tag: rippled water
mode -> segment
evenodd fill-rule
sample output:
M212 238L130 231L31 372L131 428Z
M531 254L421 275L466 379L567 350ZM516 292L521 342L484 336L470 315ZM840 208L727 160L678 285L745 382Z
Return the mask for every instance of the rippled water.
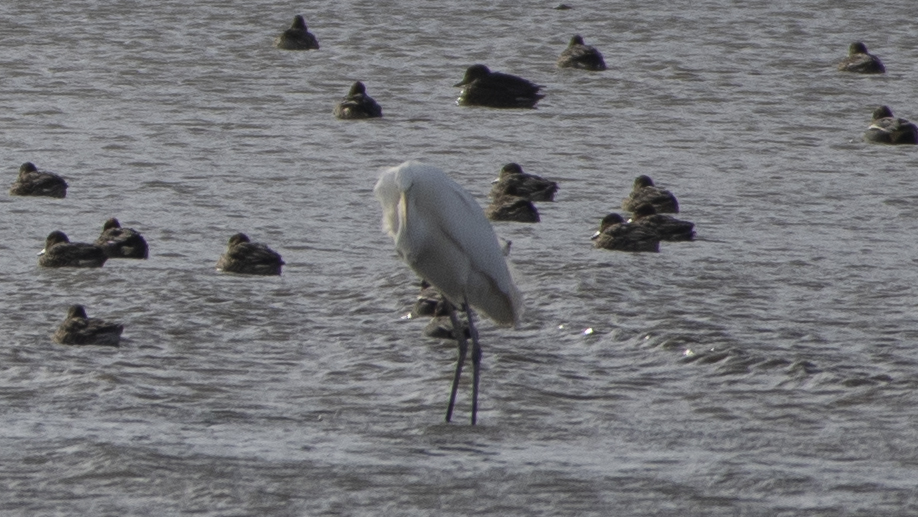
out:
M866 145L860 138L876 105L889 104L898 116L916 119L918 3L841 1L592 2L559 12L551 2L337 3L302 12L323 48L306 53L277 51L270 43L300 9L269 2L11 2L1 5L0 163L9 184L24 160L64 174L71 184L66 200L0 197L0 291L6 304L0 328L8 336L0 350L0 477L0 511L6 514L143 515L353 515L504 514L529 515L905 515L918 512L916 267L915 148ZM453 344L422 337L423 321L405 319L418 284L379 229L380 209L371 192L378 171L414 157L442 167L485 204L492 177L509 160L562 184L556 204L541 203L542 224L496 224L497 233L513 242L511 258L528 307L520 330L480 323L485 352L479 427L468 427L468 384L461 387L457 422L442 423L455 352ZM587 237L643 172L674 192L699 234L695 243L665 243L659 255L594 251ZM99 270L39 270L35 256L49 231L60 228L77 241L92 241L111 215L144 233L152 247L149 261L111 261ZM477 62L545 84L546 97L535 111L458 108L454 103L465 67ZM275 248L288 264L280 279L217 275L212 265L237 230ZM49 340L69 304L84 303L91 315L125 323L121 349L62 347ZM383 120L347 123L332 118L332 106L358 78L384 109ZM603 73L557 70L553 62L575 32L602 50L611 69ZM840 74L833 67L854 40L864 40L890 72L880 77Z

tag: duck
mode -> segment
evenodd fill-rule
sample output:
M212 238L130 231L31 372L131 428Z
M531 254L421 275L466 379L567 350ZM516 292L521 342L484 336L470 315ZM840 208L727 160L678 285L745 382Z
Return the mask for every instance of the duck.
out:
M102 267L108 258L103 249L95 244L71 242L64 232L55 230L46 237L45 248L39 253L38 265L44 267L81 267L85 268Z
M656 187L652 179L646 175L640 175L633 181L633 188L628 198L624 199L621 204L621 208L629 212L634 212L636 207L641 204L646 203L652 204L658 213L679 213L679 207L677 199L670 191Z
M411 318L417 318L423 316L430 316L430 320L423 330L425 336L437 339L456 339L451 321L450 314L453 309L452 305L444 299L441 293L428 282L422 279L420 285L421 289L411 312ZM467 337L470 337L468 326L462 325Z
M591 238L594 242L594 248L631 252L659 252L660 237L657 232L645 226L626 223L622 216L616 213L610 213L601 220L599 229Z
M881 74L886 72L885 68L879 58L869 53L866 46L863 42L855 42L850 44L849 49L849 55L838 64L838 70L848 72L868 74Z
M873 112L871 124L868 128L864 135L864 139L869 142L877 143L896 144L918 144L918 127L913 123L905 119L895 117L889 107L884 105L879 107Z
M123 324L113 323L94 318L88 318L84 306L76 304L69 308L65 319L53 334L53 340L57 343L67 345L87 345L120 346L120 337L123 331Z
M540 222L540 217L536 208L532 202L522 197L512 196L504 196L493 199L485 212L488 219L494 221L504 221L530 223L536 223Z
M694 223L677 219L671 216L659 214L651 203L642 203L635 208L631 224L645 227L656 232L660 240L669 241L690 241L694 239L695 234Z
M289 50L316 50L320 48L319 44L316 38L312 33L308 32L304 17L301 15L296 15L291 26L275 39L275 46L280 49Z
M452 319L448 316L435 316L428 322L423 331L425 336L435 339L442 339L454 341L458 338L452 324ZM467 325L461 322L460 325L467 339L471 338L470 330Z
M544 179L539 176L525 173L518 163L508 163L501 168L498 178L493 181L490 196L496 198L507 196L515 196L524 198L530 201L554 201L554 196L558 189L558 183Z
M466 71L463 80L453 86L462 88L457 104L461 106L481 106L497 108L534 108L536 103L545 96L539 92L542 87L518 76L497 72L493 72L486 66L482 64L471 65Z
M109 218L103 225L102 233L94 243L102 248L108 258L113 259L148 259L148 244L140 233L131 228L122 228L117 218Z
M14 182L9 191L10 195L27 196L41 196L59 198L65 198L68 184L60 175L47 171L39 171L35 165L31 162L26 162L20 165L18 179Z
M575 68L593 71L601 71L606 70L606 65L601 53L594 47L585 44L583 38L579 35L574 35L571 39L568 46L560 55L557 61L558 68Z
M334 107L334 115L340 119L356 119L377 118L382 117L382 112L381 108L376 101L366 94L366 87L362 82L356 81L351 87L346 97Z
M443 297L441 293L428 282L422 279L420 287L421 288L411 312L412 318L424 316L438 317L443 316L448 316L451 309L450 305Z
M236 233L230 237L226 251L219 259L216 265L218 271L243 274L258 275L281 275L281 267L285 264L279 254L264 244L251 242L248 236L243 233Z

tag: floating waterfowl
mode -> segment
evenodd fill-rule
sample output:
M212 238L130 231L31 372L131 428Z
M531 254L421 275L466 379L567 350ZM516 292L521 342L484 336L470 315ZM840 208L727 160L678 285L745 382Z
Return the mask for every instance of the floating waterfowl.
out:
M486 65L476 64L467 69L462 81L453 86L463 88L456 103L462 106L482 106L498 108L533 108L538 101L544 97L539 91L542 87L520 77L503 73L490 71Z
M381 108L376 101L366 94L365 84L357 80L351 87L346 97L334 107L334 115L340 119L361 119L382 117L382 112Z
M522 197L531 201L554 201L554 196L558 189L558 183L544 179L539 176L525 173L518 163L508 163L501 168L499 176L493 183L490 195L493 199L508 196Z
M60 175L47 171L39 171L35 165L31 162L25 162L20 166L17 180L12 185L9 191L10 195L27 196L41 196L59 198L64 198L66 195L67 183Z
M264 244L251 242L248 236L242 233L237 233L230 237L226 251L219 259L216 265L216 270L225 272L254 275L280 275L282 267L285 263L279 254Z
M104 223L101 235L94 243L101 247L108 258L115 259L148 259L148 244L140 233L131 228L122 228L119 221L115 218L110 218Z
M592 236L594 247L610 250L632 252L659 252L660 237L653 229L640 225L626 223L618 213L610 213L601 220L599 230Z
M918 127L913 123L905 119L895 117L888 106L881 106L873 112L871 124L868 128L864 135L864 139L869 142L891 144L914 144L918 143Z
M102 248L98 245L86 243L74 243L70 241L66 234L60 231L53 231L46 238L45 248L39 253L38 265L44 267L81 267L85 268L102 267L108 258Z
M561 68L575 68L593 71L601 71L606 70L606 65L601 53L593 46L586 45L580 35L576 35L571 38L568 46L560 55L557 61L557 66Z
M658 213L679 213L679 206L676 198L670 191L656 187L650 176L642 175L636 178L633 183L633 188L628 198L624 199L621 204L621 208L629 212L634 212L636 207L644 203L648 203L652 204Z
M316 37L308 31L305 21L302 15L296 15L291 26L275 39L275 46L280 49L289 50L315 50L320 48Z
M886 72L885 68L879 58L869 53L865 44L861 42L854 42L849 47L849 55L838 64L838 70L848 72L868 74L881 74Z
M656 232L660 240L669 241L689 241L694 239L695 234L694 223L677 219L669 215L658 214L653 205L649 203L644 203L636 207L631 223L633 225L643 226Z
M428 282L425 280L421 280L421 289L412 310L412 317L430 316L432 317L447 316L452 309L444 299L441 293Z
M120 342L120 337L123 331L123 325L109 322L94 318L88 318L85 309L82 305L77 304L70 307L64 321L57 329L53 335L53 340L59 344L70 345L86 345L119 346Z
M536 223L540 222L540 217L536 208L532 202L522 197L510 196L505 196L494 199L485 211L487 218L493 221L503 221L529 223Z

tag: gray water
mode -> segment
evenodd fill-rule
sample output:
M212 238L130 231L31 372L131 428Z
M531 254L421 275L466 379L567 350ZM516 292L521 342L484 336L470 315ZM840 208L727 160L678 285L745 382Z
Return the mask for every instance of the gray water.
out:
M571 2L574 10L554 11L555 2L367 3L186 2L16 1L0 4L0 167L9 184L24 160L63 174L71 185L65 200L0 196L0 294L4 301L0 355L0 512L6 515L914 515L918 510L918 382L916 148L865 145L860 138L876 105L888 104L898 116L916 119L918 3L904 1L710 2ZM480 321L484 360L479 427L469 427L469 383L462 384L454 423L443 423L455 345L422 336L423 321L407 318L418 280L398 259L379 222L381 211L371 191L380 170L417 158L443 168L485 205L490 182L507 161L561 183L555 203L540 203L541 224L495 223L496 233L513 243L510 258L527 305L521 328L513 330ZM592 249L589 235L643 172L678 195L683 218L697 223L696 243L664 243L660 254L625 254ZM100 270L39 270L35 257L50 230L63 229L74 241L92 241L112 215L146 235L152 249L149 261L110 261ZM461 108L454 104L465 67L477 62L542 83L546 96L535 111ZM229 236L239 230L279 251L287 264L280 278L235 277L213 271ZM71 303L126 326L120 349L55 346L49 337ZM380 121L338 121L330 112L354 80L362 80L385 113ZM602 73L560 70L553 63L575 32L602 51L611 69ZM889 72L879 77L841 74L833 66L857 39L882 58ZM323 47L317 52L284 52L271 43L300 11Z

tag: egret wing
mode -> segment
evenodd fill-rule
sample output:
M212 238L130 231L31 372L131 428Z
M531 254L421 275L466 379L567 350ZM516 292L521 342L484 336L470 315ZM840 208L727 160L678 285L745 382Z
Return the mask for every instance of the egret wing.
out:
M383 207L385 229L394 238L398 254L415 272L435 286L450 300L460 304L465 301L499 324L510 325L517 323L521 312L521 297L514 284L496 236L482 209L470 194L437 168L413 162L408 162L384 172L374 190Z

